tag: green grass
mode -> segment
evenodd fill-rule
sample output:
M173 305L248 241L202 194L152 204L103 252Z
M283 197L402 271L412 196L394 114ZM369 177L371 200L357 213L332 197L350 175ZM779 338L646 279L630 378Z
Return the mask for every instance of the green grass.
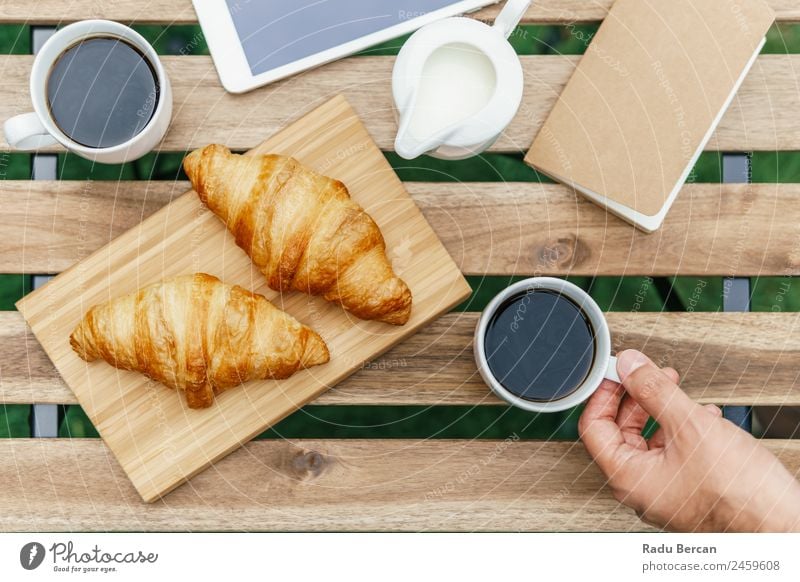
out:
M535 415L501 406L474 407L454 406L429 407L409 406L324 406L308 405L263 434L261 438L503 438L515 434L523 438L574 439L578 409L564 413ZM691 308L697 311L716 311L722 308L722 278L707 278L700 299L692 297L699 280L691 277L671 277L652 280L635 277L572 277L572 281L588 291L605 310L682 311ZM526 165L519 155L488 154L464 161L446 162L425 157L410 163L391 153L385 154L403 181L496 181L550 182ZM59 155L59 178L67 180L162 180L185 179L180 166L183 153L151 154L136 162L122 165L97 165L72 155ZM581 55L598 28L595 24L568 26L520 26L509 38L519 54ZM752 310L757 311L800 311L800 284L787 277L753 278ZM163 54L208 54L204 38L197 27L180 25L168 27L142 26L135 27ZM800 182L800 152L756 152L752 157L752 175L755 182ZM494 294L520 277L468 277L474 293L456 311L480 311ZM30 406L0 406L0 437L29 437ZM774 54L800 53L800 26L783 24L772 27L763 53ZM62 437L97 437L96 431L79 406L67 406L59 429ZM0 24L0 53L26 54L30 52L29 27ZM30 287L30 278L16 275L0 275L0 309L9 310ZM0 179L28 179L31 161L29 155L0 153ZM690 182L720 182L721 178L721 155L704 153L690 176ZM394 55L402 45L403 37L362 52L361 56Z

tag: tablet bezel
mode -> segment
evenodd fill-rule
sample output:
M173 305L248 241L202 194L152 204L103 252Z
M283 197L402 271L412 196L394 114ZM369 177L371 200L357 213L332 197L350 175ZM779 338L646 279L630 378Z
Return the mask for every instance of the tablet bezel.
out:
M450 5L345 43L256 75L252 73L226 2L209 2L205 0L193 0L193 4L223 87L231 93L241 93L352 54L369 47L411 32L431 22L447 17L470 12L498 2L500 0L459 0Z

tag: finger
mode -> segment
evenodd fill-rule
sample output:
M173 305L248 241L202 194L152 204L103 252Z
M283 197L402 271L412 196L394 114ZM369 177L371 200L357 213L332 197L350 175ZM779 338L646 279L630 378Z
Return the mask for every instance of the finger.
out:
M674 368L670 367L665 367L661 369L675 384L679 383L680 377L678 372Z
M647 443L650 450L663 448L666 444L666 435L663 428L659 427L653 435L648 439Z
M626 395L623 399L617 419L617 423L623 432L633 434L640 435L650 417L649 413L640 406L630 395ZM669 376L672 381L677 383L679 379L679 374L674 368L666 367L661 370Z
M686 420L689 414L696 410L698 405L689 398L668 375L661 370L648 358L643 354L634 350L627 350L618 355L618 371L623 384L630 395L635 400L668 431L677 427Z
M604 380L589 400L586 405L581 417L581 423L591 420L610 420L615 421L619 410L619 406L625 391L619 383L609 380Z
M617 416L617 423L624 434L640 437L647 423L650 418L650 414L637 402L627 394L622 400L619 413ZM677 382L681 378L676 369L667 367L661 369L673 382ZM636 444L640 444L637 439ZM713 404L708 406L714 406Z
M650 415L630 395L626 395L623 399L617 417L617 423L623 433L627 433L641 436L641 433Z
M651 449L663 448L666 443L666 436L664 430L660 426L648 441L648 448ZM722 417L722 410L717 406L713 404L707 404L702 407L711 414L718 417Z
M589 454L593 457L602 471L608 475L614 471L616 464L614 457L619 447L626 442L616 422L616 418L624 391L621 385L605 379L588 401L579 421L579 433Z

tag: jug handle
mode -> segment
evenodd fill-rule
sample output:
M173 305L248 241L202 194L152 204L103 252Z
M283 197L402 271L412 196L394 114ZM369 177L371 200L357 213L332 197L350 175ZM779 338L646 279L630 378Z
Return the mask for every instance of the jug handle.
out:
M495 20L494 27L507 39L514 30L533 0L508 0Z

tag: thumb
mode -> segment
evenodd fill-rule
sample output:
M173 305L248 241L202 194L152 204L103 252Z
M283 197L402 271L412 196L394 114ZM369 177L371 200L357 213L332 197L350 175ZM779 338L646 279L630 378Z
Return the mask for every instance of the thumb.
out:
M618 372L623 385L630 396L637 402L668 431L680 426L699 405L689 398L683 390L673 381L671 377L655 365L647 356L635 350L626 350L618 355Z

